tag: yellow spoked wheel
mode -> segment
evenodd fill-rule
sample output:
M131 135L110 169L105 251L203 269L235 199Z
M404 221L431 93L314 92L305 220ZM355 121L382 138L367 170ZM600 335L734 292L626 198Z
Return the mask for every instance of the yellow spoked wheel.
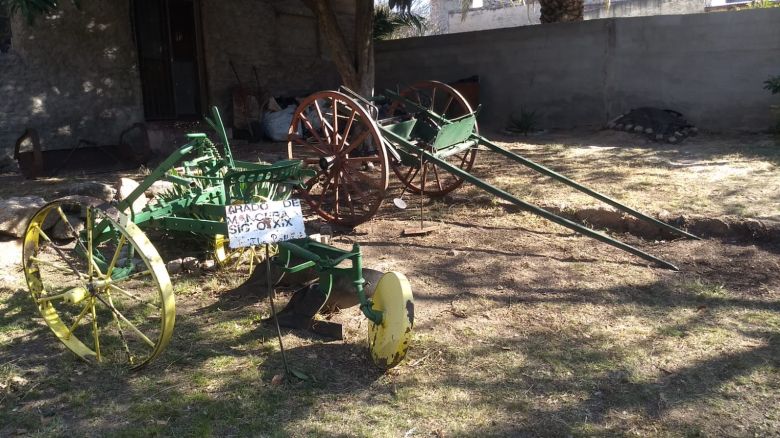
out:
M175 305L173 291L165 265L154 247L140 228L119 214L95 207L100 201L82 197L69 197L49 203L35 214L28 225L24 238L23 267L30 292L44 320L61 342L82 359L133 369L143 367L162 352L170 341L175 321Z
M388 272L382 276L376 287L373 298L373 309L381 311L383 316L381 324L375 324L369 320L369 348L374 363L381 368L388 369L394 367L403 360L407 352L412 336L412 330L414 323L414 303L410 284L408 280L403 274L396 272Z
M213 243L213 253L216 264L221 268L225 269L229 268L243 274L246 269L246 275L250 276L256 266L265 260L265 250L263 246L254 246L238 248L229 248L229 237L222 235L215 235ZM271 245L269 253L272 257L278 254L278 245Z

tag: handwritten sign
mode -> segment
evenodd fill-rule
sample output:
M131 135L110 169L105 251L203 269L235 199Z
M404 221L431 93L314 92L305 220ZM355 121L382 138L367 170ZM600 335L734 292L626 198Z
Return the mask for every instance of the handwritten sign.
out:
M283 201L271 201L259 204L245 204L229 205L225 207L229 241L230 248L236 248L284 241L306 237L300 202L297 198Z

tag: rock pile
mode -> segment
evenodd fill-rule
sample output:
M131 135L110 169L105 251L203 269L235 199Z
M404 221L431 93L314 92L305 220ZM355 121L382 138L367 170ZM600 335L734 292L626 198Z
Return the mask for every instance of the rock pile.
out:
M647 107L642 107L630 111L614 119L607 124L608 129L631 132L644 135L653 141L666 142L674 144L682 141L689 136L693 136L698 133L698 129L685 119L681 113L672 110Z

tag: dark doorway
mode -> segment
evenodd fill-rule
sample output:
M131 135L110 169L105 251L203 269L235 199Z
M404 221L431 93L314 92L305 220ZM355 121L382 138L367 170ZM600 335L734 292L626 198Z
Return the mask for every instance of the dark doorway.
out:
M200 80L199 49L199 31L196 6L194 0L134 0L135 30L138 50L145 116L147 120L167 120L200 118L201 113L202 88Z

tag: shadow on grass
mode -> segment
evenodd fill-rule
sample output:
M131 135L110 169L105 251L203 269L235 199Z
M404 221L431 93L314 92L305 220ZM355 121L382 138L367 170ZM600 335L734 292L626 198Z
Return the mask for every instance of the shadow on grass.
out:
M771 392L774 387L741 381L757 372L771 375L780 369L780 326L755 324L724 327L731 335L752 339L754 344L740 349L705 351L700 358L674 368L658 360L673 353L653 350L657 341L681 339L703 328L718 329L721 311L740 318L747 312L780 312L775 295L753 297L737 276L759 262L759 254L743 254L732 261L726 258L711 267L724 277L705 277L689 272L682 276L663 276L647 283L602 287L556 284L548 280L560 268L571 274L577 263L537 255L528 281L500 291L483 291L490 263L517 258L509 251L487 252L484 260L458 256L445 265L432 258L419 260L413 269L447 286L441 295L415 291L420 306L451 302L460 296L478 301L482 307L474 311L496 314L521 309L500 320L498 331L448 337L459 325L436 315L418 323L419 341L397 373L381 373L370 364L363 343L324 343L312 338L287 350L290 363L312 379L278 386L270 382L283 368L274 328L257 324L256 297L244 296L226 311L198 302L200 295L187 296L190 311L179 314L171 347L154 364L139 373L84 365L61 347L41 324L25 290L3 290L2 326L16 325L25 333L16 341L0 344L1 357L16 361L32 384L8 395L0 408L0 436L23 430L44 435L79 434L130 436L169 435L239 435L246 436L333 435L334 428L346 435L401 435L416 426L420 435L442 429L447 436L539 436L653 434L663 427L670 435L762 433L762 415L771 413L773 397L765 404L741 394ZM648 319L656 325L621 344L602 326L621 317L637 318L632 327L640 330ZM577 309L604 308L598 319L580 323L564 321L576 317ZM730 427L733 403L748 402L732 414L756 429L741 431ZM740 292L722 292L711 285L716 278L726 290L738 283ZM776 272L763 280L772 287L780 283ZM689 316L668 320L669 315L682 310ZM441 252L443 247L421 245L420 249ZM680 418L679 410L704 410ZM472 314L458 320L477 325ZM656 371L636 373L638 365ZM483 272L469 269L482 263ZM556 317L559 325L545 326ZM540 307L536 315L525 310Z

